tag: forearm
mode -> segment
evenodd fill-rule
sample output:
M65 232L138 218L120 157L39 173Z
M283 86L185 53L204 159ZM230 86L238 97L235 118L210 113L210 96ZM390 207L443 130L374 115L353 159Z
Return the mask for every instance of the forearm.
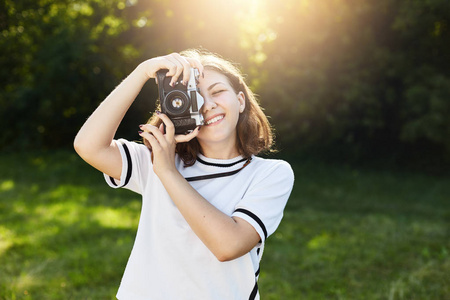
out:
M220 261L227 261L239 257L248 252L258 243L259 237L255 230L247 223L241 219L235 219L225 214L212 205L197 192L182 176L179 172L175 171L160 177L163 184L174 202L194 232L210 250Z
M167 115L159 113L159 117L165 125L165 129L148 124L141 127L140 135L150 143L153 157L153 170L159 178L180 212L188 223L193 231L220 261L230 260L242 256L256 246L260 238L256 230L247 222L242 219L231 217L223 213L201 196L181 175L175 167L175 156L176 144L190 141L198 135L199 131L198 127L191 133L184 135L175 135L175 126ZM186 71L193 67L197 68L203 74L203 67L198 60L184 58L175 53L160 59L161 66L169 70L166 76L172 76L172 83L177 79L173 79L182 73L185 77L190 73ZM182 77L185 82L190 78Z

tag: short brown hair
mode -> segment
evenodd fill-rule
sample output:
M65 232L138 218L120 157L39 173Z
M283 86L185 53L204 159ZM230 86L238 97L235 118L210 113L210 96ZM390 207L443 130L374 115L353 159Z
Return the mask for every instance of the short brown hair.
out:
M194 49L189 49L179 53L183 56L199 60L206 69L218 72L226 76L235 93L243 92L245 96L245 109L239 116L237 127L237 144L239 153L245 158L249 158L253 155L266 151L271 151L273 146L274 140L273 129L259 104L255 94L250 89L245 82L242 74L238 67L231 62L223 58L218 55L204 50ZM197 137L186 143L178 143L176 146L176 151L180 156L184 162L185 166L190 166L194 164L197 158L197 154L201 152L201 147L197 139ZM147 123L158 127L163 121L154 113ZM150 144L144 139L144 143L150 148ZM157 110L160 110L160 105L158 100Z

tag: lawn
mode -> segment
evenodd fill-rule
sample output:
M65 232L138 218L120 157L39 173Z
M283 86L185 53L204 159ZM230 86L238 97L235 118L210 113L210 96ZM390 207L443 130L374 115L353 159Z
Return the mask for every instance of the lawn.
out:
M259 285L262 299L450 299L450 178L427 176L422 174L358 168L340 165L323 164L297 158L290 161L295 171L296 183L283 220L277 232L268 239L262 263ZM71 152L54 152L50 154L0 154L0 299L114 299L135 236L140 210L140 196L124 190L113 190L107 187L100 173L92 169Z

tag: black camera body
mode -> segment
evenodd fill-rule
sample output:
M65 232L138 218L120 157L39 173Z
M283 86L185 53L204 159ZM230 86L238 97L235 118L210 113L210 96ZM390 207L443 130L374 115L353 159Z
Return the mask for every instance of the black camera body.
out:
M197 126L202 125L204 121L200 110L204 103L204 99L200 94L197 85L199 73L197 69L191 68L190 79L186 86L182 84L181 80L183 77L183 73L179 77L180 81L176 82L173 87L169 85L172 77L166 75L168 71L167 69L162 69L157 72L157 79L159 94L159 98L161 106L161 111L171 119L175 127L175 134L185 134L193 131Z

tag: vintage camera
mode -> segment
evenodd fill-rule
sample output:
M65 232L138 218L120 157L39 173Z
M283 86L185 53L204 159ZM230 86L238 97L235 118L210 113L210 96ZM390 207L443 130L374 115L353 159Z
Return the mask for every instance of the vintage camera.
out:
M198 69L191 68L189 81L186 86L182 84L181 80L183 77L183 73L179 77L180 81L176 82L173 87L169 85L172 77L166 75L168 71L167 69L162 69L157 72L157 78L160 102L162 112L170 118L174 124L176 134L185 134L194 130L197 126L202 125L204 121L200 109L204 103L204 99L200 94L197 85L199 73Z

